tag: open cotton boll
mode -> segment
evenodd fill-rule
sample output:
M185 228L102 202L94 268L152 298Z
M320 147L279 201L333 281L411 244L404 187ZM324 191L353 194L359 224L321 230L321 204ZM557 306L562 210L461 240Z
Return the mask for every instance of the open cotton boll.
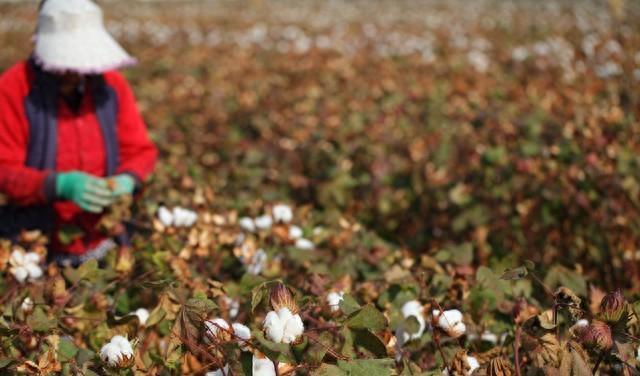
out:
M161 206L158 210L157 216L160 221L165 227L169 227L173 225L174 217L171 211L164 206Z
M249 351L249 347L247 345L247 341L251 339L251 330L246 326L242 324L238 323L234 323L232 326L235 335L239 345L242 351Z
M106 344L100 349L100 358L110 366L113 367L125 367L133 358L133 349L129 341L124 336L116 335Z
M217 319L209 320L205 321L206 336L205 337L207 341L211 338L215 338L220 336L226 334L226 330L230 330L230 326L225 320L220 318L215 318Z
M226 296L225 295L224 300L228 308L229 315L231 318L235 318L238 315L239 311L240 305L239 301Z
M438 319L438 326L450 336L453 338L457 338L463 335L466 331L466 325L462 322L463 318L462 313L458 310L449 310L442 312L438 310L434 310L432 313L434 318Z
M149 311L147 309L143 308L139 308L133 313L138 317L140 324L141 325L145 325L150 315Z
M287 205L279 204L274 206L272 210L273 218L276 222L285 223L289 223L293 218L293 212L291 208Z
M275 376L276 374L274 363L270 359L266 358L260 358L254 355L252 361L252 372L253 376Z
M299 238L301 239L297 239L295 243L295 247L301 250L313 250L315 247L314 243L309 240L304 238Z
M412 333L407 333L402 330L402 339L403 343L420 338L423 334L426 327L426 322L424 317L423 308L422 304L418 300L413 300L404 304L401 310L403 317L406 319L410 317L415 317L419 324L418 332Z
M300 227L293 225L292 224L289 228L288 234L291 239L298 239L302 237L303 235L303 231Z
M224 366L223 369L218 369L214 371L207 372L205 375L208 376L225 376L229 375L229 368L228 364Z
M255 232L256 231L256 227L255 223L253 219L248 217L243 217L239 219L238 223L241 228L245 231L251 232Z
M32 281L41 277L42 277L43 273L42 269L39 264L40 260L40 256L34 252L24 252L20 249L15 249L11 254L9 261L10 267L9 271L19 283L23 284L28 281Z
M332 312L336 312L340 310L340 302L345 299L344 298L344 292L340 291L341 292L337 292L333 291L335 292L330 292L327 296L327 302Z
M293 315L288 308L281 308L278 312L274 311L270 311L265 318L263 325L267 338L272 341L278 343L293 343L304 333L304 325L301 318L298 314Z
M470 368L469 373L470 374L471 374L477 369L480 367L479 361L474 357L470 356L467 356L467 362Z
M273 224L273 220L271 216L267 214L254 218L254 220L255 226L260 230L267 230L271 228Z
M35 305L33 301L30 297L26 297L23 301L21 305L21 309L25 312L29 312L33 310Z

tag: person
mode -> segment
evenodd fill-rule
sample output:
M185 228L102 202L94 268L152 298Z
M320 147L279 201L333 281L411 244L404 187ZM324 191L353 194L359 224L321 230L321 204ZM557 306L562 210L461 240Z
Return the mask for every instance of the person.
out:
M104 26L101 8L89 0L44 0L40 6L33 50L30 57L5 71L0 77L0 191L5 197L5 204L0 209L0 237L15 238L24 230L40 230L50 236L49 255L51 260L67 265L77 265L91 258L99 259L116 246L116 239L101 230L98 225L107 208L126 195L135 195L152 172L157 158L157 152L137 107L133 92L122 74L115 70L134 64L135 60L109 35Z

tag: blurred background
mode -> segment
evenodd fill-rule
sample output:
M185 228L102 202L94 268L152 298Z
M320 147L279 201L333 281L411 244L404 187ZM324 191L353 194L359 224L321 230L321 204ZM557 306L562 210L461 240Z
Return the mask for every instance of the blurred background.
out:
M477 264L489 264L499 259L529 259L555 270L556 279L582 274L601 281L601 286L627 286L638 293L640 243L640 1L601 1L252 1L102 1L109 30L141 63L125 72L138 97L140 107L163 156L148 194L158 201L189 204L200 186L214 192L218 205L230 207L280 200L308 206L331 222L347 214L391 241L419 253L435 253L443 248L472 253ZM29 56L31 35L35 26L37 1L0 1L0 71Z

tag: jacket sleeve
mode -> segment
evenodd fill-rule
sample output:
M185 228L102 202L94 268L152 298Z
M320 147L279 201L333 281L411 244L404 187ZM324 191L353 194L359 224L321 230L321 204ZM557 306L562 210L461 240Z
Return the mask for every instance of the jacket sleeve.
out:
M28 144L28 124L24 110L23 99L19 88L13 88L9 85L4 85L0 89L0 192L6 196L11 203L21 206L26 206L40 204L53 199L55 195L55 174L31 168L25 166Z
M123 76L115 72L111 72L107 79L115 88L118 95L118 114L117 135L119 146L119 166L117 172L131 174L140 183L144 182L153 171L157 157L157 150L155 146L148 135L147 128L139 112L133 92Z

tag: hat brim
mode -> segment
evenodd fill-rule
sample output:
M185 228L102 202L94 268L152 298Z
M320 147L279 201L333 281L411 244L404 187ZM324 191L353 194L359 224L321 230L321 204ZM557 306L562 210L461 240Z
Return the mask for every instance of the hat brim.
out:
M35 60L45 71L57 73L73 72L83 74L98 74L136 64L136 59L130 56L107 32L100 29L60 33L37 33L35 47L33 55Z

